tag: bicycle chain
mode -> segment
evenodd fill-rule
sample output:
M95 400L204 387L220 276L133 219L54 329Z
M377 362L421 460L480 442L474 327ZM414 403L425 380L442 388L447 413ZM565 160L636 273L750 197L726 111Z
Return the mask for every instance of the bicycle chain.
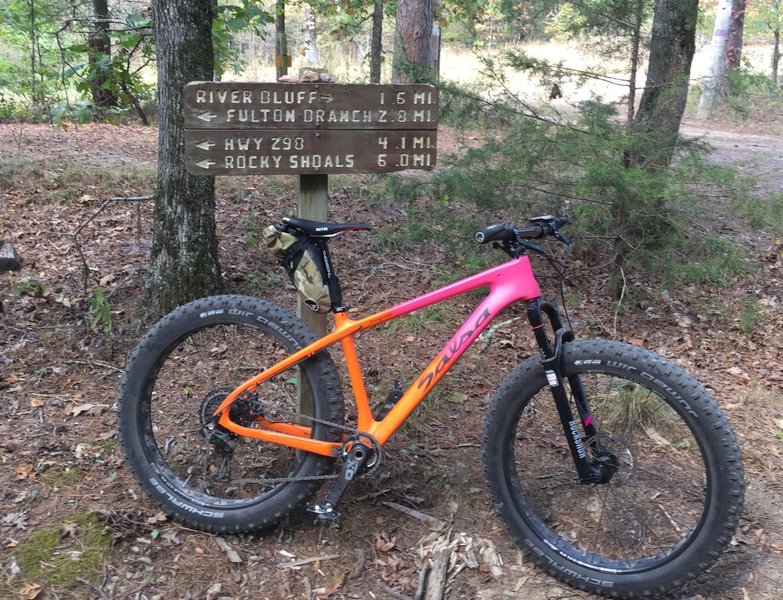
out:
M290 416L298 420L306 420L313 424L318 424L337 429L352 435L363 435L358 429L326 420L318 418L283 407L276 406L272 407L265 406L260 400L246 400L251 413L263 415L277 411ZM256 483L268 485L299 481L311 481L337 479L340 476L337 474L280 478L274 478L259 480L238 480L237 483ZM236 400L241 401L241 396Z

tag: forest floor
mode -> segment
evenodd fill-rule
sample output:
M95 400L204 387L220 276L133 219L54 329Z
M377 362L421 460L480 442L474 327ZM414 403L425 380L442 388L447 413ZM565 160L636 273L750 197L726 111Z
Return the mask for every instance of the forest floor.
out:
M196 599L241 598L411 598L429 547L447 534L455 551L447 598L589 599L594 596L564 586L527 563L493 513L481 475L479 446L483 414L490 394L504 372L532 350L521 328L505 325L495 333L500 341L471 351L447 378L426 409L390 441L381 470L351 487L342 507L346 515L339 530L314 526L308 517L290 520L266 536L217 537L194 531L167 520L143 495L124 463L118 445L114 407L120 375L127 357L149 324L137 317L149 253L150 201L103 201L109 197L150 195L154 184L157 130L132 126L86 125L57 130L42 125L0 124L0 238L12 243L27 261L21 272L0 274L0 569L0 596L26 598ZM635 282L650 298L617 314L605 293L604 277L573 271L585 297L573 320L578 333L618 337L660 352L695 374L713 392L733 424L743 452L747 483L746 504L736 536L718 563L677 597L716 600L770 600L782 598L783 582L783 252L783 242L733 220L714 225L749 248L754 268L729 287L688 286L656 295L653 281ZM266 288L267 273L279 268L253 240L262 226L296 210L293 178L221 178L217 209L221 258L230 291L261 294L292 308L292 293ZM448 250L435 243L378 248L371 233L352 236L333 244L346 294L360 315L432 288ZM719 130L716 125L690 122L684 132L702 136L716 148L711 157L758 177L760 190L783 193L783 136L780 131ZM425 365L449 335L452 317L415 323L403 334L404 348L389 347L387 337L362 339L363 364L372 372ZM390 237L405 231L406 207L368 196L369 177L337 177L331 182L330 219L368 222ZM404 505L445 524L445 531L403 512L386 502ZM749 326L740 309L752 295L757 312ZM443 149L452 137L444 130L438 144ZM99 288L107 301L95 300Z

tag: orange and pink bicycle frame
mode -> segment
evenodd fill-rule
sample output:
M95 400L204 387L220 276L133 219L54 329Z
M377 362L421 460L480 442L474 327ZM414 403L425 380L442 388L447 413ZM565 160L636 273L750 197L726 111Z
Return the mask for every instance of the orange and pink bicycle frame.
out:
M313 439L310 427L291 422L270 421L260 417L256 418L257 427L245 427L231 420L228 408L238 398L246 393L253 393L263 382L336 343L341 343L357 410L357 430L373 437L381 446L388 440L439 381L502 310L514 302L537 302L542 294L527 256L522 256L369 316L356 320L350 319L346 311L334 313L335 326L333 331L241 384L230 393L213 414L220 415L218 425L235 434L330 457L339 456L343 443ZM355 346L355 335L402 316L481 287L488 287L490 291L452 337L385 416L379 421L373 417ZM532 323L537 339L544 325Z

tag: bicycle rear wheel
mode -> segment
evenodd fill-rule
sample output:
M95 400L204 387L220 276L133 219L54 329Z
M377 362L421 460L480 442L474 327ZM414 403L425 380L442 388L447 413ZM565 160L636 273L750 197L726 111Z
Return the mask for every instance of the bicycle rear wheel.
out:
M119 435L128 463L145 492L165 512L186 525L211 532L246 532L266 529L311 499L331 469L333 459L234 435L218 427L219 436L208 439L203 428L221 402L239 384L317 339L313 332L297 318L273 304L255 298L238 296L218 296L198 300L180 307L159 321L142 339L127 363L118 398ZM260 385L256 393L236 400L231 409L232 420L252 428L255 417L296 423L299 386L311 400L302 413L339 425L343 423L343 402L339 376L327 352L322 352ZM333 441L340 440L341 431L318 422L312 425L312 438Z
M618 459L619 468L608 484L580 484L539 357L528 359L510 374L494 396L485 422L483 452L485 475L498 512L519 545L539 565L558 578L581 589L622 598L648 597L667 593L706 569L728 544L737 524L745 491L739 448L726 418L702 386L683 371L656 354L625 344L607 341L581 341L564 344L562 366L564 376L579 376L589 401L601 444Z

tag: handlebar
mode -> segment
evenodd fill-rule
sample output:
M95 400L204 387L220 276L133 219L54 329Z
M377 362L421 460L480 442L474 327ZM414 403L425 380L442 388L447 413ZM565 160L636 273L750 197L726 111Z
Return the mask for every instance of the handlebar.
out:
M556 218L550 215L545 215L529 219L531 225L523 227L517 227L512 224L493 224L478 230L475 234L475 238L478 243L484 244L492 242L512 256L518 256L528 249L541 254L540 249L534 244L525 240L541 239L548 236L552 236L569 247L572 243L558 231L571 220L566 216Z

